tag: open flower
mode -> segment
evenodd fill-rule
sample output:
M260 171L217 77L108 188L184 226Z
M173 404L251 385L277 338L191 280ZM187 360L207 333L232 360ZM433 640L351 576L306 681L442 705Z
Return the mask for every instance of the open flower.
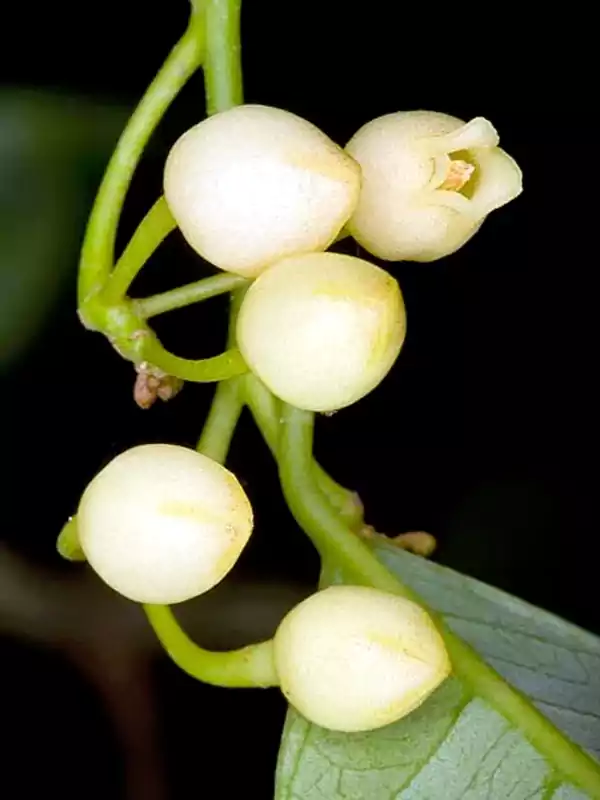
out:
M346 150L360 164L362 171L362 188L357 208L345 228L370 253L386 260L432 261L454 252L473 236L489 213L518 196L522 190L522 174L516 162L498 146L499 137L491 123L479 116L467 123L446 114L424 111L394 113L380 117L363 126L348 143Z

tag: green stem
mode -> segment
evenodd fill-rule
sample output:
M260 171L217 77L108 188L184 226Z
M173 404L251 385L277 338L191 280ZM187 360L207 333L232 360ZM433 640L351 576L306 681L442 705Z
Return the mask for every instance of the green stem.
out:
M212 382L224 380L240 375L247 371L247 367L238 349L232 348L215 357L196 360L185 359L175 355L166 350L155 336L148 336L144 342L142 350L143 360L167 374L191 382Z
M233 347L213 358L192 360L176 356L165 349L155 334L137 312L135 302L126 298L117 303L106 304L101 292L89 298L79 309L80 317L88 329L100 331L106 336L120 355L138 365L142 365L151 372L154 368L167 375L194 382L212 382L226 379L240 375L247 371L247 367L238 349Z
M113 266L116 232L126 194L138 162L151 135L170 104L188 79L201 64L204 51L204 16L196 12L192 16L186 32L172 51L146 92L130 119L118 143L109 163L100 187L88 222L80 260L78 293L80 305L92 294L102 289Z
M224 463L229 450L232 438L244 405L240 380L236 378L220 382L217 387L209 413L204 425L197 447L199 451L220 463ZM245 287L232 293L231 298L228 338L228 345L232 347L235 343L235 330L237 317L245 292Z
M232 273L224 272L147 298L134 300L135 305L138 315L145 319L190 305L237 289L247 284L247 279Z
M86 556L81 548L78 535L77 518L73 515L63 527L58 537L56 545L59 555L66 560L75 562L86 561Z
M220 463L224 463L231 444L231 440L243 408L239 380L234 378L218 384L209 413L205 422L197 447L198 451Z
M264 439L276 459L278 454L282 412L281 403L253 373L247 373L243 381L244 398ZM363 509L358 495L340 485L323 470L318 463L313 462L314 476L320 490L328 499L331 504L347 525L353 529L359 529L363 523Z
M211 115L228 109L243 103L243 88L241 58L240 29L241 0L205 0L205 24L207 47L204 62L207 113Z
M399 582L372 554L370 549L344 522L322 491L315 479L312 453L314 414L282 403L280 443L278 460L282 487L286 501L293 515L314 543L324 560L333 559L335 563L352 581L374 586L384 590L398 592ZM409 589L402 587L400 593L410 598L414 597Z
M312 454L314 414L284 404L282 410L282 427L279 454L280 477L284 496L293 515L317 547L326 562L332 561L340 568L348 581L370 586L406 597L424 605L417 595L399 581L377 558L368 546L363 542L344 524L318 487L314 474ZM594 798L600 798L600 782L597 762L569 740L523 696L509 685L435 615L431 613L445 641L453 666L453 672L478 696L483 698L527 737L534 747L562 772L563 776Z
M235 346L235 320L246 289L244 286L231 294L231 308L228 337L228 349L222 354L212 358L192 361L174 356L163 348L155 337L149 337L145 352L150 363L157 366L169 374L187 380L197 382L224 381L247 372L247 367L240 352ZM224 433L232 423L234 428L242 408L242 400L239 398L239 410L234 420L233 412L237 403L227 390L223 389L218 395L219 403L227 401L229 422L222 428ZM214 426L219 427L221 413L218 409L214 412L211 408L209 431ZM217 449L222 449L217 436ZM213 435L207 431L206 436L214 439ZM157 352L157 343L161 352Z
M130 286L137 274L157 248L170 232L175 229L176 224L167 205L165 198L161 196L146 215L140 224L126 247L109 277L103 292L103 300L108 304L121 301L127 293Z
M169 607L160 605L144 605L144 610L151 625L165 650L178 667L191 676L206 683L222 687L239 688L278 686L279 682L274 663L273 644L271 640L233 651L223 652L208 651L198 646L183 632Z

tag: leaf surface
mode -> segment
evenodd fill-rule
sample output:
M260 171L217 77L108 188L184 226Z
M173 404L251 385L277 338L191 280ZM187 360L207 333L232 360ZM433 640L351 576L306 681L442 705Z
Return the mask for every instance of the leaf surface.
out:
M464 683L452 676L416 711L393 725L364 734L342 734L321 729L290 708L283 735L276 777L276 800L508 800L580 800L600 796L600 764L597 792L585 794L565 780L551 758L538 752L518 729ZM384 544L378 547L378 557L431 607L440 613L451 629L467 642L512 685L521 690L561 731L596 758L600 757L600 639L568 622L466 576Z

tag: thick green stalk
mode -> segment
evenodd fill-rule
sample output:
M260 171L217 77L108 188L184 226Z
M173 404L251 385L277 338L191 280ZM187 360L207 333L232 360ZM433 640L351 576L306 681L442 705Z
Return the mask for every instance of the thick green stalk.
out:
M284 404L282 410L282 427L279 454L280 478L285 498L293 515L318 548L326 562L337 564L349 582L368 585L424 603L380 562L370 548L364 543L344 524L318 487L314 475L312 455L314 414ZM483 698L527 737L534 747L569 780L593 798L600 798L600 774L597 762L567 738L522 695L508 684L434 614L432 614L445 641L453 666L453 672L476 695Z
M248 372L243 379L243 386L244 398L264 439L276 459L278 455L281 423L282 404L254 374ZM324 494L343 520L345 524L357 530L363 525L363 511L361 502L357 494L339 484L322 469L318 463L313 462L314 475L320 490Z
M127 191L140 158L151 135L167 109L182 87L201 64L204 51L204 17L199 13L193 12L186 32L170 54L132 115L118 143L109 163L100 187L88 222L80 259L78 295L80 306L90 296L102 289L114 264L114 249L118 224Z
M171 353L163 347L155 336L146 338L141 349L143 360L167 374L191 382L212 382L224 380L242 374L247 371L247 367L238 349L230 349L217 356L204 359L193 360L182 358Z
M315 479L312 449L315 414L281 403L281 427L278 460L282 487L286 501L295 518L311 539L325 560L333 559L336 565L354 582L375 586L381 589L400 593L412 599L413 593L406 587L402 587L389 570L373 556L369 547L346 525L322 491Z
M241 57L240 28L241 0L205 0L205 25L207 44L204 67L207 113L210 115L221 112L243 103L243 87Z
M178 667L191 676L206 683L222 687L237 688L267 687L275 686L279 683L274 663L272 640L249 646L236 651L220 652L207 651L199 647L183 632L169 607L160 605L144 605L144 610L151 625L165 650Z

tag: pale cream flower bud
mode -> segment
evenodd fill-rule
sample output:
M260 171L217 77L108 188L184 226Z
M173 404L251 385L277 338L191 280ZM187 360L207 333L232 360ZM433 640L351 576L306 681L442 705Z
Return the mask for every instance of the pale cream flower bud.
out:
M522 192L522 174L516 162L498 147L499 137L492 125L484 118L475 118L467 123L446 114L424 111L389 113L362 126L345 148L360 164L362 171L362 187L358 206L345 228L369 253L386 260L431 261L453 253L473 236L489 213L517 197Z
M449 676L451 665L443 641L428 614L419 606L409 600L368 587L334 586L313 595L294 608L282 621L274 637L275 661L282 691L292 706L312 722L329 729L350 732L370 730L395 722L417 708Z
M242 105L208 118L184 134L174 145L167 159L164 176L164 191L169 208L188 243L204 258L219 268L253 278L274 261L289 255L326 249L335 239L356 205L360 186L360 169L354 160L315 126L300 117L280 109L258 105Z
M329 412L350 405L375 388L391 368L399 353L404 340L406 324L403 300L397 281L381 268L358 258L334 253L315 253L283 259L268 269L251 285L242 303L237 324L237 343L250 369L280 398L297 407L312 411Z
M83 493L77 516L79 543L91 566L108 585L129 599L142 603L169 604L184 601L206 592L223 579L237 560L252 532L253 522L252 508L246 495L235 476L218 463L188 448L163 443L135 447L120 454L98 473Z

